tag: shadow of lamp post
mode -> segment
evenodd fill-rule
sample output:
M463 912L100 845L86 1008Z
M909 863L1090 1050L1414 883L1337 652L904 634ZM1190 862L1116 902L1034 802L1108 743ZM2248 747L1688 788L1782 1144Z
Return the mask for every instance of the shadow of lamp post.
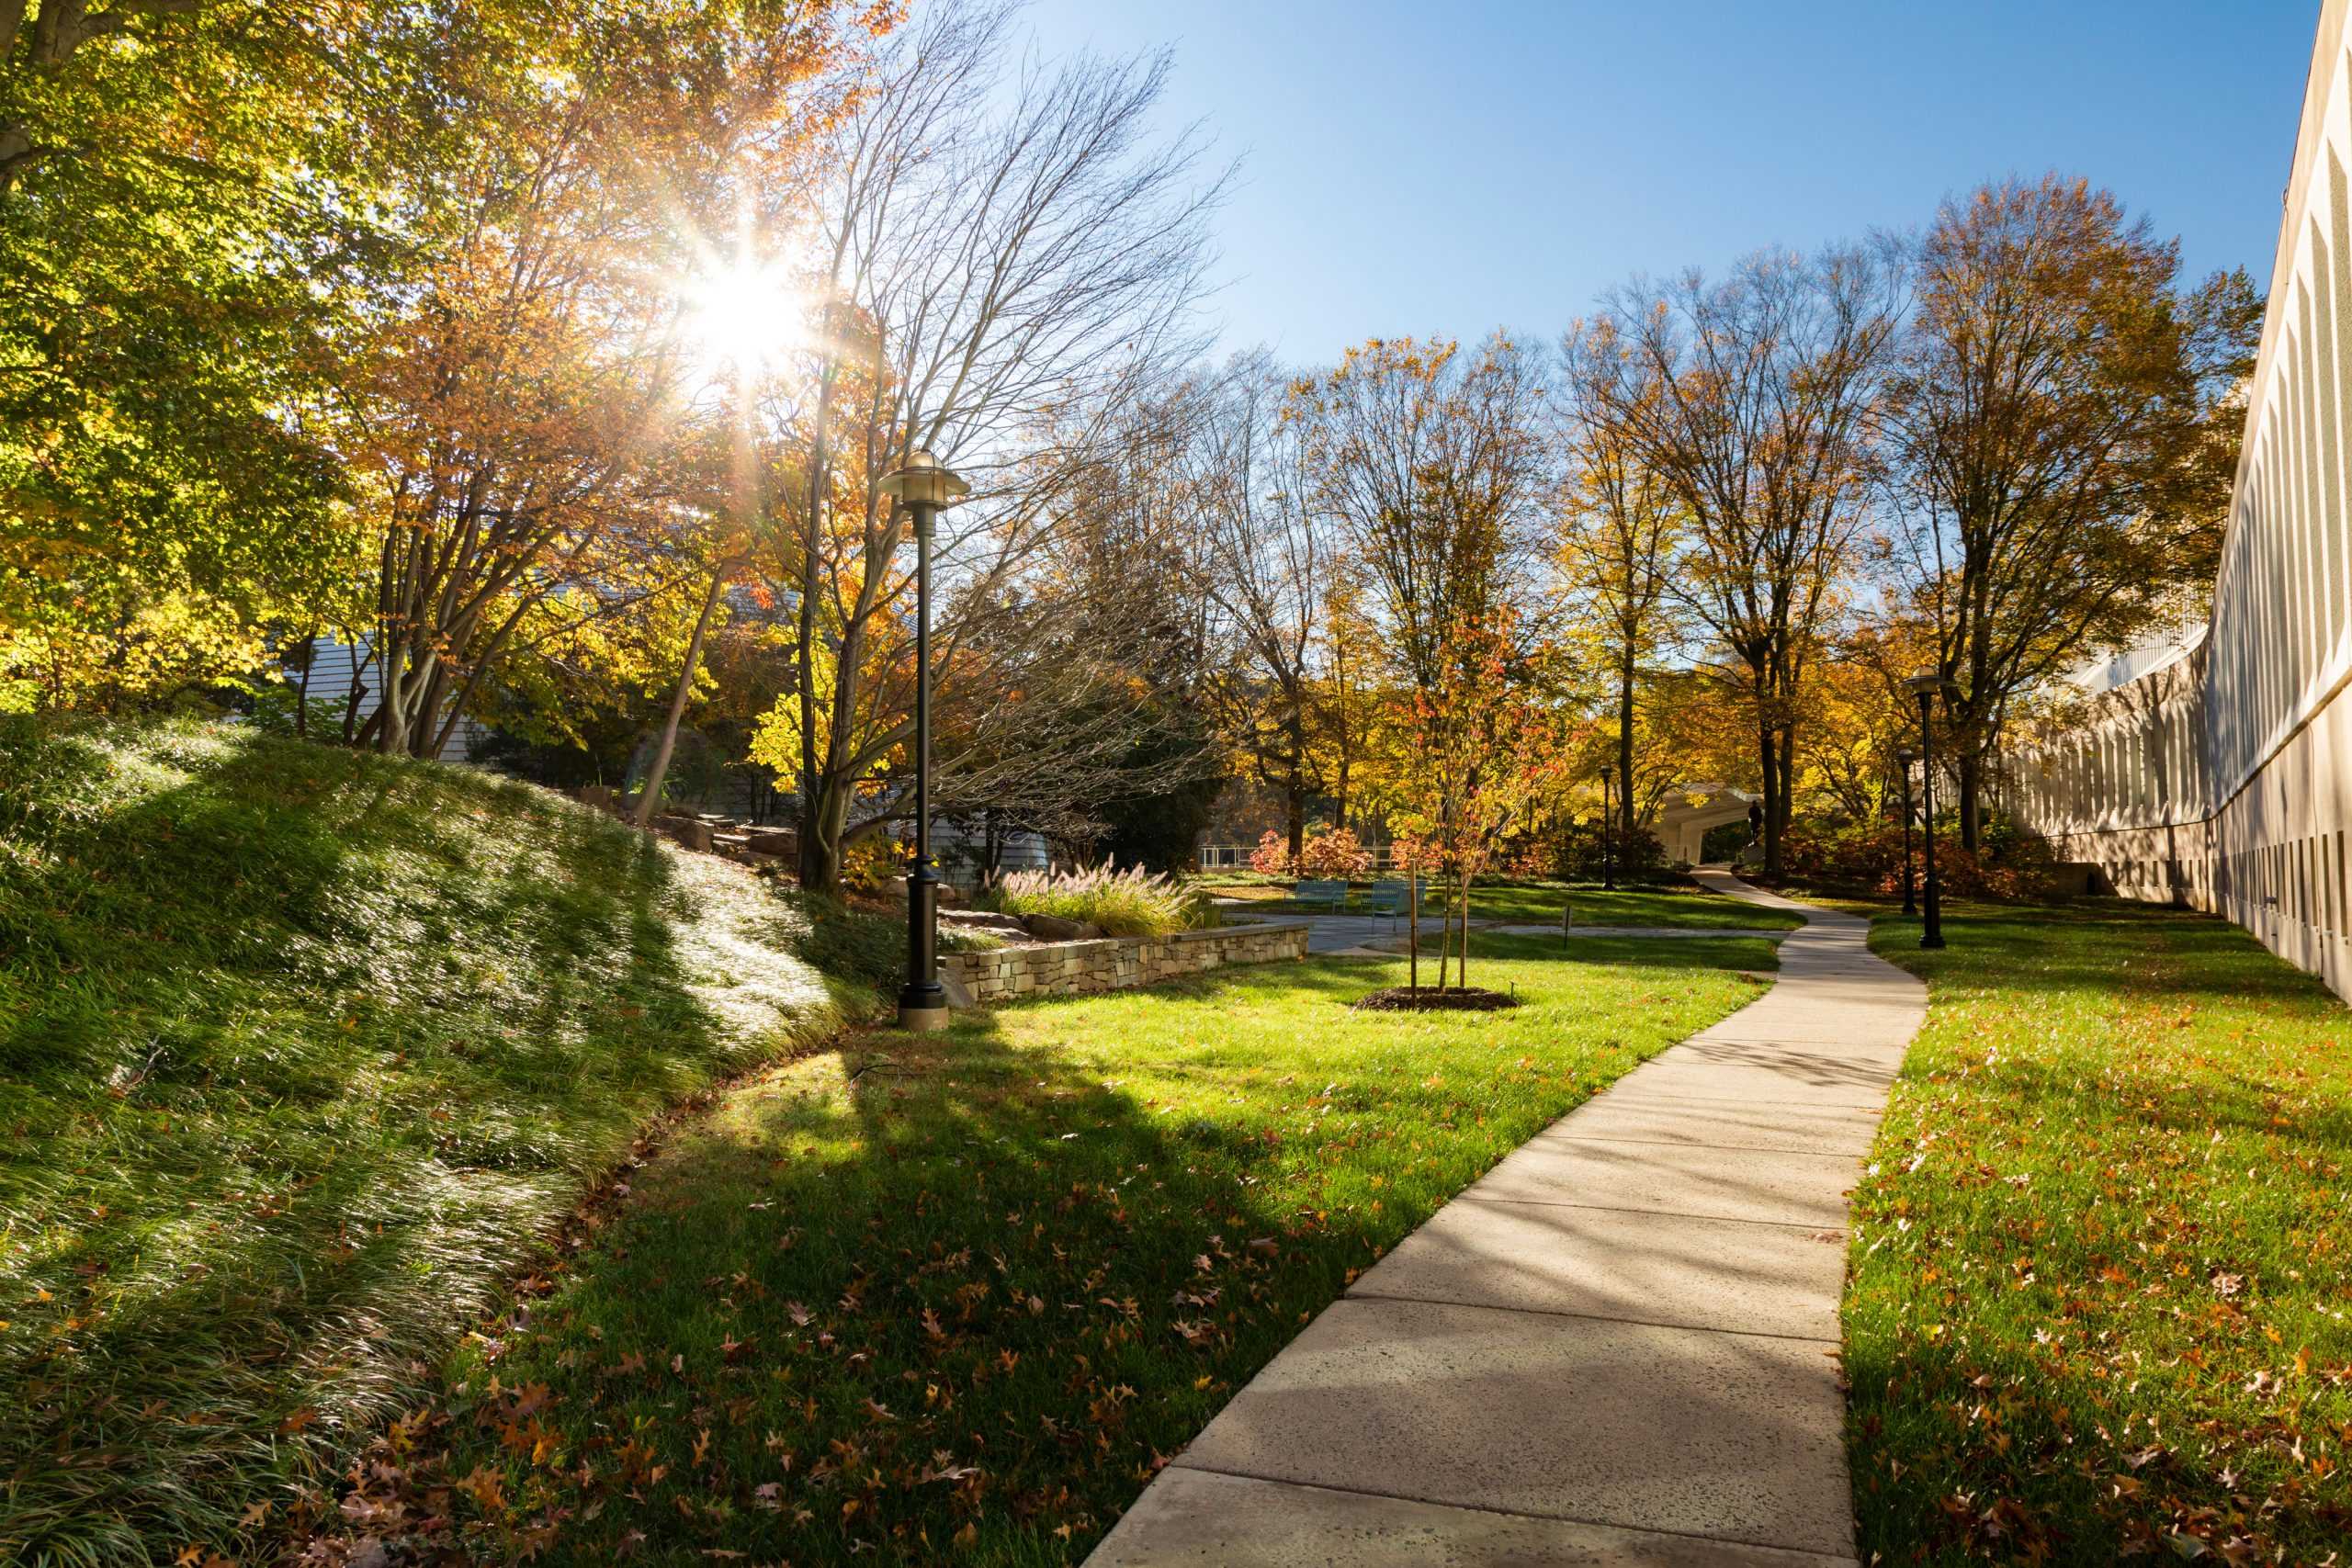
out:
M1914 816L1910 773L1911 767L1918 759L1918 753L1905 750L1897 751L1896 757L1901 781L1901 814L1903 826L1902 915L1915 918L1918 912L1915 878L1913 834Z
M1946 683L1939 671L1924 671L1909 678L1907 684L1919 701L1920 739L1925 919L1920 946L1925 949L1939 949L1945 946L1940 925L1940 891L1935 852L1932 721L1932 702Z
M880 492L898 498L911 513L917 547L915 756L916 760L915 851L909 876L909 976L899 999L899 1024L903 1029L923 1031L945 1028L950 1017L949 1002L937 976L936 931L939 879L931 852L930 599L933 534L937 513L968 494L968 484L925 450L917 449L903 467L881 480Z

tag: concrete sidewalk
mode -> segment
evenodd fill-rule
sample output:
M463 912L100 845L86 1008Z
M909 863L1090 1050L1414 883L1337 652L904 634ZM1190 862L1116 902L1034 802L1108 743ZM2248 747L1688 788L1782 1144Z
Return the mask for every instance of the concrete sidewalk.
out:
M1152 1484L1089 1559L1093 1568L1477 1565L1486 1568L1826 1564L1854 1559L1836 1354L1847 1198L1926 1000L1921 984L1866 952L1862 919L1806 908L1809 924L1781 942L1779 983L1751 1006L1652 1059L1515 1151L1396 1247L1252 1380ZM1799 908L1719 873L1699 874L1720 890L1759 905Z

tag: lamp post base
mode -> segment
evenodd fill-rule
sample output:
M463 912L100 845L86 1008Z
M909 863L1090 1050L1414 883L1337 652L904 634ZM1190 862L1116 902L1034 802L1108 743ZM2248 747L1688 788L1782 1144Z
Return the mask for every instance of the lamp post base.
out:
M898 1021L899 1028L910 1032L933 1032L948 1028L954 1011L944 988L935 982L927 986L911 983L903 987L899 1000Z

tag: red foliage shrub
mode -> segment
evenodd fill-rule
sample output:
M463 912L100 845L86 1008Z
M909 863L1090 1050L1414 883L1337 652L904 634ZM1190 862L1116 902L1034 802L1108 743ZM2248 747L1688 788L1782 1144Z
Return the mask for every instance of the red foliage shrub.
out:
M1274 829L1269 829L1263 833L1257 848L1251 854L1250 863L1252 869L1263 874L1283 876L1294 874L1295 871L1286 839L1283 833Z
M1784 868L1792 880L1826 886L1855 889L1891 896L1900 893L1905 839L1900 826L1874 823L1829 828L1797 822L1783 841ZM2044 840L2018 835L1998 824L1986 832L1984 851L1972 852L1940 832L1937 848L1939 880L1943 890L1953 897L2027 899L2050 897L2055 889L2054 863ZM1916 829L1913 838L1914 876L1924 876L1924 852Z
M1344 879L1363 874L1372 866L1372 854L1363 849L1352 829L1341 829L1313 835L1306 840L1298 862L1298 874L1307 877Z

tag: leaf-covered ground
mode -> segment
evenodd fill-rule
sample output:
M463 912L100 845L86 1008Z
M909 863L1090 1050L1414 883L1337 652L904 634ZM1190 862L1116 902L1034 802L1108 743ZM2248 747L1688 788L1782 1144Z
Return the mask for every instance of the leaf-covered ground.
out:
M13 721L0 729L0 1561L28 1563L171 1562L190 1544L233 1556L283 1524L288 1500L332 1482L363 1438L417 1400L434 1362L500 1301L500 1284L662 1110L835 1021L827 986L796 951L815 944L806 920L730 865L670 851L555 795L464 769L386 760L206 725L45 728Z
M1929 979L1932 1011L1899 1082L1868 1179L1858 1191L1845 1324L1852 1403L1849 1439L1864 1558L1892 1563L2337 1562L2352 1556L2352 1014L2320 985L2219 920L2109 901L2066 908L1953 908L1946 950L1920 953L1916 921L1883 920L1872 946Z
M1072 1563L1238 1386L1387 1247L1506 1152L1638 1061L1751 998L1773 954L1761 939L1591 945L1571 962L1543 940L1482 938L1474 981L1521 994L1519 1010L1470 1016L1352 1012L1349 998L1403 978L1399 963L1333 960L1231 970L1146 992L1017 1004L928 1038L877 1032L754 1077L677 1146L637 1173L567 1270L485 1334L451 1370L442 1400L402 1419L344 1501L343 1545L366 1556L381 1536L419 1555L485 1562L1018 1563Z

